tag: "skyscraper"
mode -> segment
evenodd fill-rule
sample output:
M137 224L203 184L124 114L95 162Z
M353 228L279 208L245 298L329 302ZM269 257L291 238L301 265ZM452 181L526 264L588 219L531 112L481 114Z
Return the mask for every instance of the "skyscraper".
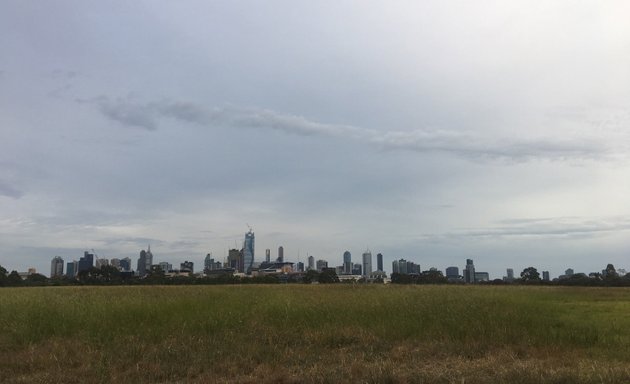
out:
M78 271L78 263L77 261L67 262L66 275L69 278L75 278L76 275Z
M243 272L243 252L237 249L230 249L228 253L228 258L227 265L228 267L240 272Z
M378 253L377 256L377 270L380 271L384 271L383 266L383 255L380 253Z
M284 252L283 246L280 246L278 249L278 256L277 261L281 263L284 262Z
M64 261L60 256L56 256L52 259L51 264L51 271L50 276L51 278L56 277L60 277L63 275L64 265Z
M243 246L243 261L244 265L243 268L243 272L250 273L252 267L254 262L255 252L255 239L254 232L250 229L245 235Z
M84 255L84 256L80 258L78 266L78 272L82 271L86 271L92 268L94 264L94 254L92 254L85 250Z
M150 243L146 252L145 267L145 268L147 272L151 271L151 268L153 264L153 255L150 249Z
M343 273L346 274L352 274L352 269L353 265L351 259L351 254L349 251L345 251L343 255Z
M315 270L315 260L313 256L309 256L308 259L308 265L307 269L310 270Z
M372 255L370 251L366 250L367 251L363 253L362 258L363 263L362 268L362 275L365 276L369 276L372 272Z
M141 250L137 263L137 267L136 271L139 276L143 276L147 274L148 271L146 267L146 254L147 254L145 250Z
M126 257L120 260L120 266L121 270L127 272L131 271L131 267L132 263L130 258L128 257Z
M270 249L266 249L265 254L265 261L266 263L270 263Z
M475 268L472 259L467 259L466 261L466 265L464 269L464 281L467 283L475 283Z
M460 278L459 274L459 270L458 267L454 266L452 266L446 268L446 278L450 280L456 280Z

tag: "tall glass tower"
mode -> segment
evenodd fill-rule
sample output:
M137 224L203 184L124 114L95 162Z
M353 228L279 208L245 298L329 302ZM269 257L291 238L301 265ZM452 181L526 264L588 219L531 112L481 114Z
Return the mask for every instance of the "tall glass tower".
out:
M245 234L245 238L243 248L243 260L244 266L243 271L246 273L250 273L254 261L254 257L255 239L254 233L251 229Z

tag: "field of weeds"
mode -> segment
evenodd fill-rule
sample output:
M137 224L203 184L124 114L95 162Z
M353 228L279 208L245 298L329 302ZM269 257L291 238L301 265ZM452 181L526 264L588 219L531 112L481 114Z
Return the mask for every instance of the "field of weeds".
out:
M335 383L339 382L404 383L630 383L630 288L592 288L476 286L284 285L256 286L155 286L0 288L0 383L205 383L209 382L260 383Z

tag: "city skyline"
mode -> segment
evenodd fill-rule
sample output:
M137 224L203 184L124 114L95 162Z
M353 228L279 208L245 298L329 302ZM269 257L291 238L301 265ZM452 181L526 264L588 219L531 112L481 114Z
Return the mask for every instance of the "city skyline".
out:
M263 2L104 3L63 0L53 3L9 1L2 3L0 17L0 168L0 265L23 271L31 267L47 272L53 256L80 258L83 251L93 249L104 258L135 258L150 243L158 260L202 262L208 252L221 259L237 242L239 250L249 223L256 229L255 259L284 245L284 258L305 262L310 255L333 262L349 249L356 264L367 247L382 254L386 270L395 259L415 260L423 266L459 266L468 258L492 277L534 266L557 276L570 267L577 271L598 271L603 261L627 269L630 258L630 96L629 3L623 1L534 3L523 0L481 3L430 0L421 2Z

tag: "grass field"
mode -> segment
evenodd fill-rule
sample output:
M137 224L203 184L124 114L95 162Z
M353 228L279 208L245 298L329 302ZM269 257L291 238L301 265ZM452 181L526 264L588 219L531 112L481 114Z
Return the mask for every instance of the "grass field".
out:
M630 289L601 288L338 285L326 286L278 285L270 286L181 286L0 288L0 383L111 383L300 382L325 383L348 382L385 383L630 383Z

